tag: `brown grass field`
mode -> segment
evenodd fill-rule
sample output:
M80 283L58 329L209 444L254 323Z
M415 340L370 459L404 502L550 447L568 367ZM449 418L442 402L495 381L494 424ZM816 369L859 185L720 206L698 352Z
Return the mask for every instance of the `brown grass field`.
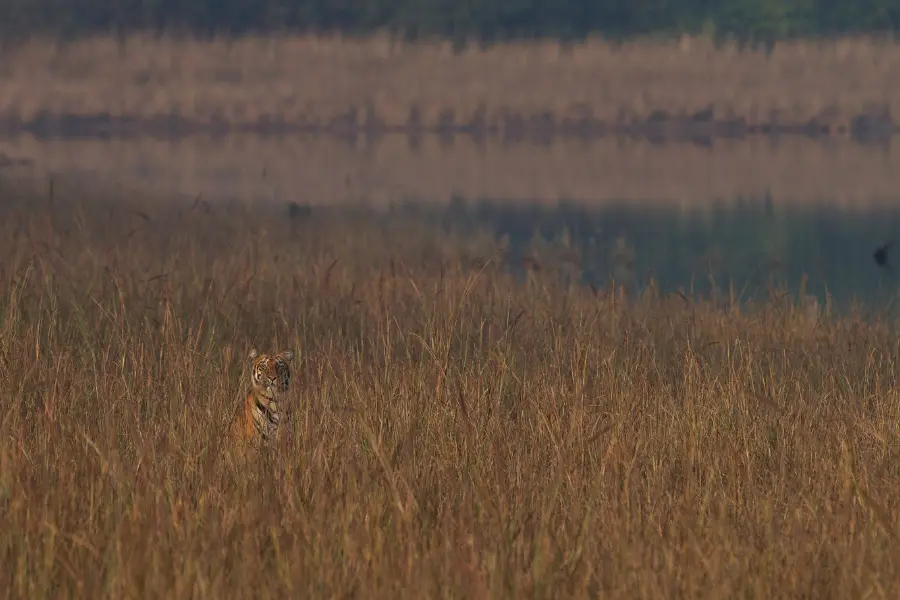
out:
M875 38L846 38L778 44L770 55L762 50L739 50L734 44L717 47L704 37L665 41L640 40L619 45L595 38L571 47L552 42L505 44L483 49L473 46L457 54L449 42L400 43L382 35L358 40L335 37L254 37L205 41L167 37L134 36L122 41L111 38L91 38L63 44L41 38L3 50L0 78L4 92L0 101L0 122L32 123L56 116L105 116L144 119L177 117L193 123L252 127L271 122L295 125L357 127L456 126L495 127L504 132L538 120L534 127L593 121L608 125L670 116L695 117L700 124L742 118L750 125L797 126L815 119L836 131L849 132L856 117L866 114L890 122L890 115L900 113L900 44Z
M0 587L10 597L106 597L625 598L894 598L900 590L900 403L895 323L827 313L815 322L788 297L749 307L653 294L632 298L560 285L549 267L520 282L499 269L498 242L484 236L461 237L359 215L317 217L292 223L273 209L95 200L61 187L51 197L34 198L8 187L0 190L0 381L4 397L0 423ZM289 434L280 446L244 471L224 462L224 428L240 394L249 347L296 350Z

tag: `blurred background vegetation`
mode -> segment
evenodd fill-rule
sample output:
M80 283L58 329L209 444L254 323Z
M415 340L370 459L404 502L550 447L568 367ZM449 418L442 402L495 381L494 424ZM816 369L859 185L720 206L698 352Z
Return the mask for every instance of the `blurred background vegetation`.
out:
M736 40L742 43L771 43L780 39L841 34L892 34L900 21L900 0L433 0L0 0L0 36L7 41L38 33L66 38L94 34L124 35L137 30L206 36L228 34L261 34L286 31L318 33L335 32L358 35L384 31L408 39L438 35L463 43L537 38L553 38L576 41L592 34L614 39L637 35L705 35L718 40Z

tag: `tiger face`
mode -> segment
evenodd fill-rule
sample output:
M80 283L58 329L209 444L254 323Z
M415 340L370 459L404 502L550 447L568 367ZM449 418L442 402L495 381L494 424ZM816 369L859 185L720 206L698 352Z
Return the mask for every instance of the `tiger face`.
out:
M260 354L255 348L250 351L249 357L251 361L251 385L254 392L262 398L272 401L277 399L288 390L291 376L289 364L292 360L294 355L292 351L288 350L273 355L267 354Z

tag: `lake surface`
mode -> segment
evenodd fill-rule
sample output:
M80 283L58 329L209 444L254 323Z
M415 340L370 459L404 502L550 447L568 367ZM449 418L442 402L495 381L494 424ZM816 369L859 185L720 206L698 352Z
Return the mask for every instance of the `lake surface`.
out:
M892 305L898 284L889 247L886 265L877 265L872 253L900 232L900 152L887 140L877 145L794 137L674 143L618 138L508 144L463 136L452 137L391 135L350 139L309 136L195 136L179 138L42 139L23 135L0 139L0 154L29 162L3 168L36 177L79 178L139 194L214 200L224 198L285 205L292 202L313 208L363 205L381 210L402 205L436 227L490 231L509 240L510 265L538 264L582 283L603 287L612 279L637 293L653 279L663 291L702 294L732 290L741 299L767 296L773 284L828 300L839 309L856 300L881 306Z

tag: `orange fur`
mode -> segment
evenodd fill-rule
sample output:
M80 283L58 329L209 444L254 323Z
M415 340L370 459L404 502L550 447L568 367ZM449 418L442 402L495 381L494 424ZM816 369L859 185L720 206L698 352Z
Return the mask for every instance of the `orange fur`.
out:
M282 416L281 405L289 389L291 374L289 364L293 357L293 352L286 351L275 354L260 354L254 348L249 355L251 360L250 389L233 415L229 428L230 435L238 445L258 447L271 444L277 437L279 431L283 428L280 423Z

